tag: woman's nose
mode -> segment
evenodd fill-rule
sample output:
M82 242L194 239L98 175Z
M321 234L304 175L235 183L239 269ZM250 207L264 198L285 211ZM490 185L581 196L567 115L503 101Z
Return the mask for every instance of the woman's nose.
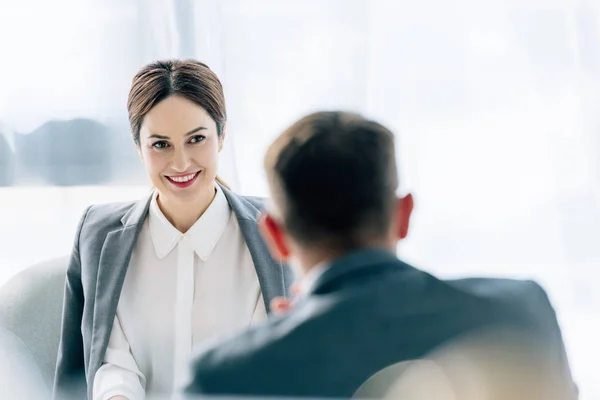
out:
M172 167L175 171L180 172L185 172L189 167L191 163L190 157L184 149L179 150L175 150L173 156L172 163Z

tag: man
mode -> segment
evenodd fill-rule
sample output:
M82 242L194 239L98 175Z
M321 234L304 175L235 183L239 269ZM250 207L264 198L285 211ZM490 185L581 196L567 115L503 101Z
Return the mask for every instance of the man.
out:
M260 221L261 229L275 258L294 266L301 277L299 297L288 312L202 353L193 364L192 380L186 394L219 394L268 396L350 397L373 375L397 363L421 359L442 346L482 334L506 332L517 339L512 349L514 354L525 346L539 357L539 367L554 381L564 382L565 393L574 391L555 314L543 289L531 281L480 279L442 281L399 260L395 254L397 242L407 236L413 204L412 196L396 197L398 183L393 134L383 126L354 114L339 112L320 112L301 119L277 138L267 151L265 165L273 205Z

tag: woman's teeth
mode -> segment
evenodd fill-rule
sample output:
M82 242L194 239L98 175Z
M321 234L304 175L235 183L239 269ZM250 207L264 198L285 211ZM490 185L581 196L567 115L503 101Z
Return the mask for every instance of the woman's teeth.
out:
M196 173L188 175L177 177L169 177L169 179L174 180L172 181L183 183L189 181L195 177Z

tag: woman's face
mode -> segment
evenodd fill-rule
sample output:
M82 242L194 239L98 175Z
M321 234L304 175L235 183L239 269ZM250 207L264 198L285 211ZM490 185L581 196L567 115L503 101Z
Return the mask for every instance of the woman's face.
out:
M215 122L204 109L186 98L174 95L167 98L159 103L147 113L140 129L140 154L144 162L147 173L152 183L159 193L161 200L177 204L199 201L214 192L214 180L217 174L218 154L221 150L223 136L219 138Z

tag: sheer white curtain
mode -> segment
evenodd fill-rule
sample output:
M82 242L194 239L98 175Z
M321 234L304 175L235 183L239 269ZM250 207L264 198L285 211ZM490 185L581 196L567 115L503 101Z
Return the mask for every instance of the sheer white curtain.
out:
M227 35L223 22L223 2L219 0L176 0L175 4L182 23L178 24L180 37L186 39L181 49L181 58L195 58L207 64L220 78L224 86L226 98L228 102L228 116L231 117L234 113L229 105L229 87L225 70L225 65L229 60L225 56L224 48ZM236 132L235 118L234 122L228 121L226 128L226 142L220 157L219 174L231 187L236 189L240 187L238 170L239 164L236 158L236 149L237 141L229 140L230 132Z

